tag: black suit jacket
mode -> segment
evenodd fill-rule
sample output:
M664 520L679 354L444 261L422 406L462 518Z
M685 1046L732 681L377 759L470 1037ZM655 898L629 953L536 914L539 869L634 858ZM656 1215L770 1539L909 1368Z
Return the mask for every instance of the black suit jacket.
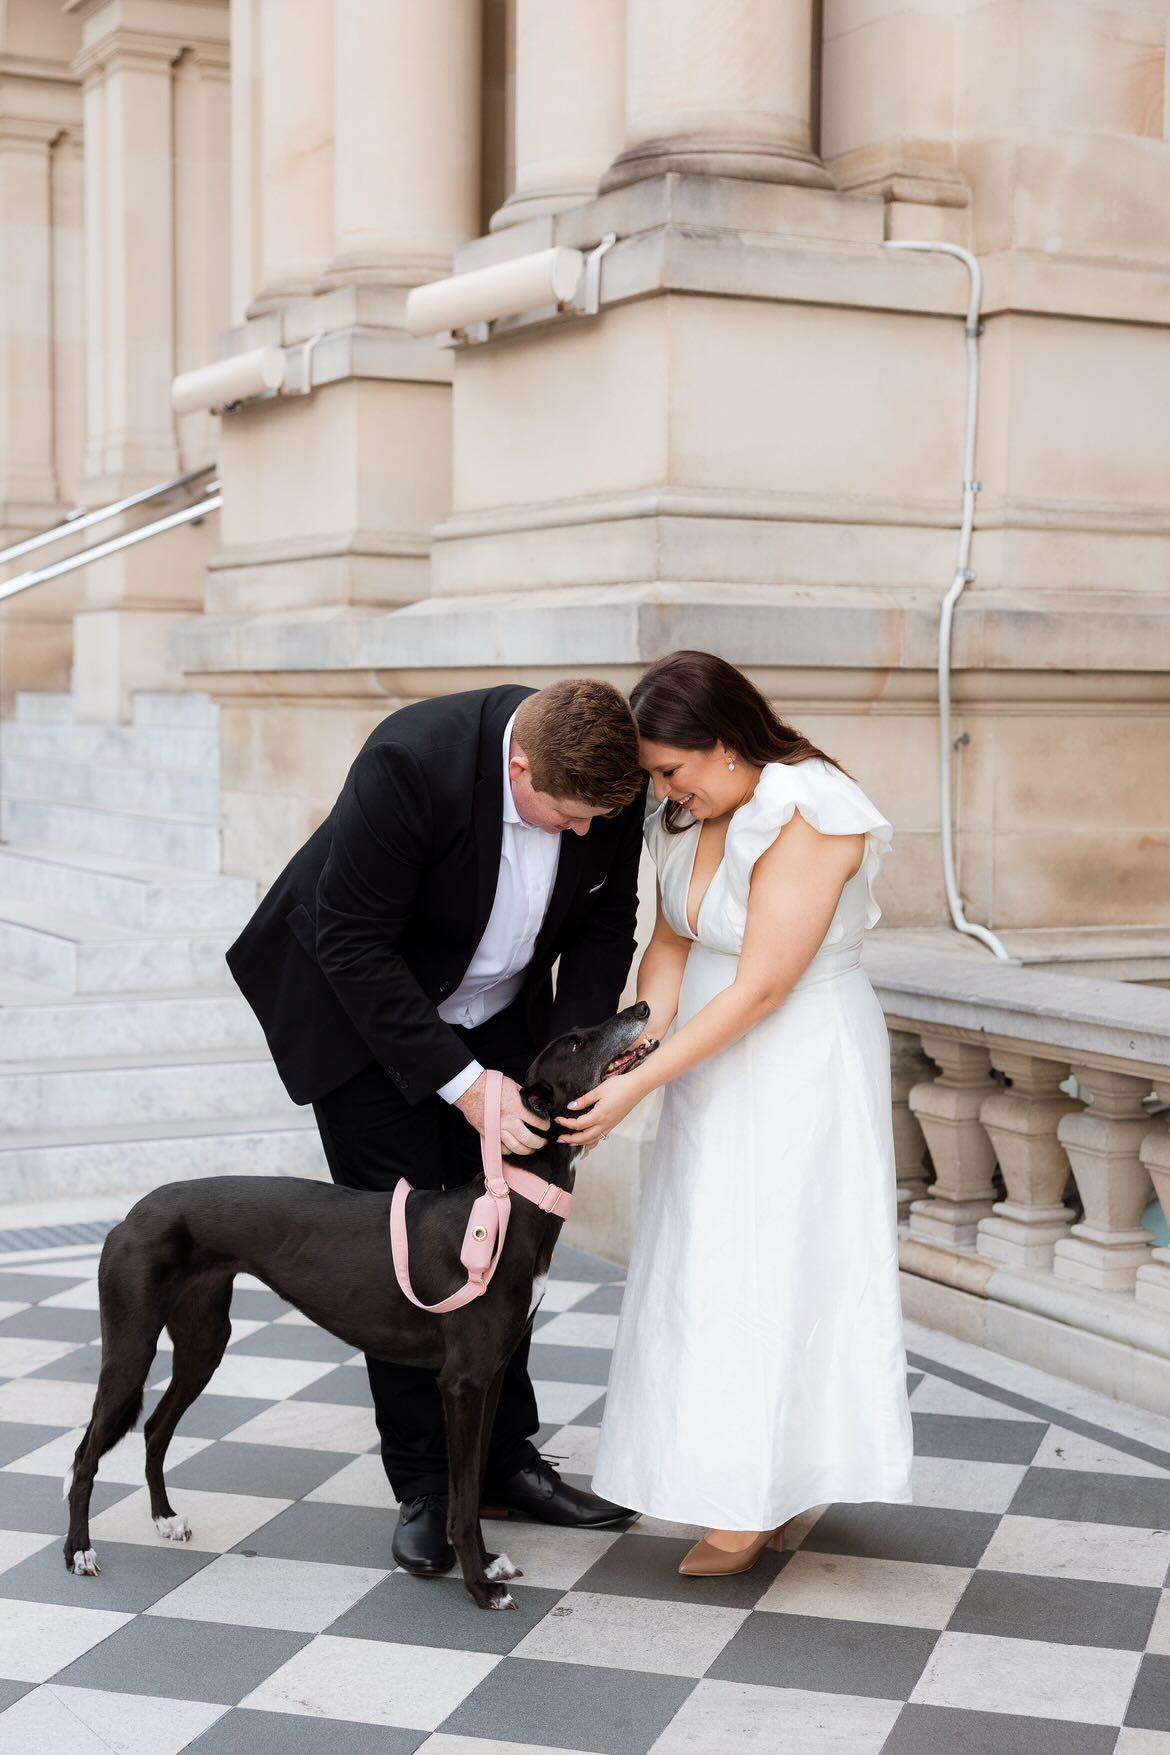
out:
M488 922L496 888L503 832L503 733L511 713L533 689L506 684L412 704L386 717L366 740L327 819L285 867L226 956L232 974L260 1020L281 1078L294 1101L305 1104L327 1093L375 1058L413 1104L429 1096L472 1058L466 1044L435 1010L458 986ZM565 1029L597 1023L615 1010L633 955L643 804L641 795L614 818L595 818L586 836L562 833L555 882L525 983L528 1026L537 1045ZM560 956L555 1003L550 969Z

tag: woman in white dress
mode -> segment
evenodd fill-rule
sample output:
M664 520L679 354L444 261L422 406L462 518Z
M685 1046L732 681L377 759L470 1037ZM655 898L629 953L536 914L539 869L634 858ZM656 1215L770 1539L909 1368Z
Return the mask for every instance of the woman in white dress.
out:
M645 1181L593 1483L604 1496L659 1517L709 1528L679 1567L688 1576L747 1570L768 1544L783 1548L783 1524L807 1507L839 1501L911 1502L912 1437L899 1284L888 1032L880 1005L859 963L863 933L881 916L872 887L892 837L891 826L844 770L780 720L743 673L710 654L678 652L652 666L630 696L658 805L644 828L658 874L658 922L638 971L638 997L651 1006L646 1039L672 1034L653 1055L579 1100L560 1133L591 1147L658 1085L666 1088L652 1165Z

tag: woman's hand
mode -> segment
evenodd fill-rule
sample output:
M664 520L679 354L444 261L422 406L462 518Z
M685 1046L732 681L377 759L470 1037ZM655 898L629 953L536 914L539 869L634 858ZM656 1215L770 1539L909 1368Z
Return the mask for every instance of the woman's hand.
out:
M558 1143L566 1143L586 1148L596 1145L629 1114L646 1093L632 1074L612 1077L571 1103L569 1109L578 1113L556 1117L557 1124L565 1130L555 1136Z

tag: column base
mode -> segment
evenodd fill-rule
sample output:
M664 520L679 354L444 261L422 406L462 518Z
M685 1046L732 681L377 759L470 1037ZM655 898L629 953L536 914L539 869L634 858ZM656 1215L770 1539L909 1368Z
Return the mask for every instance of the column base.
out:
M600 195L671 172L770 183L790 184L819 189L833 189L833 179L823 163L810 151L794 147L766 147L757 142L739 143L698 136L641 144L620 154L601 179L598 191Z
M1075 1226L1069 1236L1055 1244L1052 1267L1055 1277L1108 1291L1129 1291L1134 1289L1136 1270L1151 1261L1150 1233L1141 1229L1103 1232L1082 1223Z
M597 183L593 182L576 185L514 192L489 219L489 233L495 233L534 219L544 217L591 202L597 194Z
M1051 1270L1054 1245L1067 1237L1076 1210L1059 1204L1055 1206L1027 1207L1011 1201L996 1202L991 1216L979 1222L976 1245L981 1257L1021 1270Z
M987 1199L956 1199L944 1195L933 1197L929 1197L912 1202L910 1206L909 1226L910 1236L919 1241L956 1247L970 1247L976 1243L980 1222L992 1212L994 1203Z
M1137 1303L1170 1316L1170 1247L1158 1247L1153 1250L1151 1260L1138 1268L1135 1277L1134 1292Z

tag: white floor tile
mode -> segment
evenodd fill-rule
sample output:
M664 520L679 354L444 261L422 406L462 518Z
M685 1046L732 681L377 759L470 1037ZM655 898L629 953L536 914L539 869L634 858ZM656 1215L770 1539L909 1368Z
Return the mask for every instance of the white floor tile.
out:
M945 1628L971 1576L971 1568L829 1554L802 1550L795 1552L755 1607L790 1614L938 1629Z
M540 1308L546 1312L564 1312L598 1289L595 1283L566 1280L550 1279L546 1285Z
M42 1299L38 1302L49 1308L61 1308L97 1311L100 1307L99 1302L97 1279L95 1275L68 1286L63 1290Z
M306 1387L335 1368L331 1362L235 1355L227 1352L207 1386L206 1393L275 1400L289 1396ZM169 1377L159 1383L169 1383Z
M0 1321L32 1307L30 1303L11 1300L0 1299Z
M617 1315L591 1314L570 1310L556 1316L535 1334L534 1339L538 1344L594 1347L607 1349L612 1348L616 1335L618 1319Z
M600 1433L597 1427L570 1425L563 1426L541 1445L541 1452L552 1461L558 1472L590 1475L594 1472Z
M61 1380L18 1378L0 1383L0 1421L40 1424L67 1428L87 1424L92 1414L95 1391L95 1385Z
M415 1755L587 1755L586 1751L526 1743L469 1737L438 1732L427 1738L420 1746Z
M223 1705L61 1685L50 1682L28 1693L0 1717L0 1755L126 1755L175 1755L230 1709Z
M1052 1425L1032 1460L1035 1466L1080 1470L1156 1478L1170 1481L1170 1471L1150 1462L1115 1449L1078 1432Z
M1170 1755L1170 1734L1149 1730L1133 1728L1123 1728L1114 1747L1113 1755Z
M759 1751L761 1755L879 1755L901 1709L900 1701L702 1679L652 1748L652 1755L721 1755L734 1750Z
M913 1458L911 1487L915 1504L939 1508L1002 1513L1012 1501L1027 1470L1027 1464L1011 1464L917 1455Z
M1161 1586L1170 1565L1170 1529L1148 1529L1005 1514L994 1533L980 1562L981 1568L1026 1573L1047 1577L1065 1577L1144 1586Z
M202 1491L186 1487L174 1490L172 1503L177 1514L187 1517L193 1534L183 1546L194 1551L223 1553L288 1507L291 1501L281 1498ZM167 1539L158 1534L150 1515L148 1490L144 1488L137 1493L131 1494L91 1519L91 1537L99 1550L103 1540L134 1543L153 1546L167 1545Z
M535 1626L514 1649L514 1656L694 1677L702 1676L746 1618L746 1611L707 1605L631 1598L608 1594L572 1592L557 1605L557 1613Z
M959 1386L946 1379L926 1376L916 1387L910 1398L910 1406L914 1413L927 1412L971 1417L1036 1422L1037 1416L1029 1414L1009 1405Z
M537 1397L539 1415L542 1422L560 1424L571 1421L596 1402L603 1393L603 1386L553 1382L548 1380L533 1379L533 1387Z
M6 1465L5 1472L62 1476L73 1460L86 1428L78 1425L37 1449ZM100 1461L97 1480L137 1486L143 1482L145 1471L145 1439L142 1430L128 1432ZM174 1435L168 1446L164 1473L209 1446L212 1440Z
M29 1556L45 1547L63 1541L64 1531L54 1534L0 1529L0 1573L4 1572Z
M421 1661L418 1647L388 1642L320 1635L240 1702L243 1707L426 1730L435 1729L497 1665L497 1655L427 1647Z
M483 1527L485 1543L491 1552L506 1551L512 1561L523 1570L523 1584L541 1588L570 1590L620 1537L622 1532L575 1530L534 1523L506 1520L484 1520Z
M372 1407L290 1400L278 1403L256 1415L226 1435L231 1441L283 1445L358 1454L369 1449L379 1438ZM255 1363L275 1363L258 1359Z
M356 1456L316 1488L303 1496L307 1500L391 1510L396 1508L397 1502L391 1490L380 1455L368 1454Z
M134 1617L130 1614L0 1597L0 1676L14 1681L43 1682Z
M3 1336L0 1340L0 1379L19 1380L44 1365L54 1363L84 1343L73 1341L64 1341Z
M388 1570L227 1553L219 1557L146 1610L148 1614L304 1632L319 1632L390 1574Z
M1050 1718L1073 1722L1121 1725L1140 1662L1137 1652L945 1631L939 1637L923 1673L909 1697L913 1703Z

